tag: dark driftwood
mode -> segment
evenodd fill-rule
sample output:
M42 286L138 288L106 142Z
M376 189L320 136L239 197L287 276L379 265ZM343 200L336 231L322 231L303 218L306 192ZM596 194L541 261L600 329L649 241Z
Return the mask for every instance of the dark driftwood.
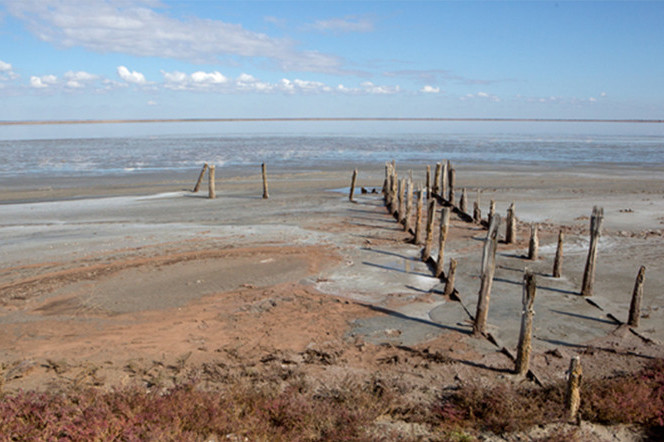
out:
M262 163L261 167L262 171L263 189L263 199L269 199L268 185L266 167L265 163ZM355 185L355 181L357 174L357 170L354 171L353 180L351 186L350 201L353 201L353 194Z
M200 187L206 171L208 169L208 165L206 162L203 166L198 178L198 179L192 192L196 193L197 192L199 191Z
M354 199L354 192L358 174L358 170L354 169L352 176L350 189L349 196L349 201L351 202L355 202ZM268 198L265 196L267 192L265 170L264 163L263 165L264 187L265 191L264 192L264 198Z
M523 279L522 312L520 333L515 364L515 372L519 375L524 375L528 373L530 362L530 357L532 349L532 327L534 310L533 306L536 293L536 279L534 274L527 270Z
M633 327L638 327L639 323L640 311L640 306L643 293L643 286L645 275L646 266L641 266L637 275L633 291L630 307L629 313L628 324Z
M495 258L497 247L497 238L499 225L501 220L499 215L495 215L489 228L483 250L481 272L481 285L473 329L473 334L478 335L484 335L486 331L486 324L488 315L490 299L490 295L495 269Z
M209 179L209 198L212 199L216 198L215 179L215 165L210 165L209 167L209 171L208 175Z
M435 276L440 278L443 273L444 259L444 251L449 228L450 212L449 207L444 207L441 212L438 249L439 251L438 255L438 259L436 263L436 267Z
M590 245L585 267L581 292L581 295L586 296L592 296L594 287L596 261L597 255L597 247L603 220L603 208L595 206L592 213L590 223Z
M448 176L449 193L448 200L450 204L454 206L455 204L455 192L454 188L455 184L455 169L451 168L448 173L449 177Z
M562 273L563 253L563 246L564 234L562 230L559 231L557 246L552 275L553 277L557 278L561 277Z
M427 201L432 198L431 197L431 169L430 165L426 165L426 193Z

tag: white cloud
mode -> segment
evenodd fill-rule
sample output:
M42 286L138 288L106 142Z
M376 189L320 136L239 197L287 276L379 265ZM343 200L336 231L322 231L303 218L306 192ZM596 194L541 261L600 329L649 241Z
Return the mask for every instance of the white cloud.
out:
M399 86L386 86L376 85L369 81L360 84L362 91L369 94L387 95L391 94L395 94L401 91Z
M99 78L97 75L91 74L84 71L69 71L64 74L65 84L67 88L74 89L81 89L85 87L92 82Z
M11 80L17 79L20 76L14 72L11 64L0 60L0 81Z
M464 96L460 97L460 100L465 101L476 99L486 100L494 102L500 102L501 100L498 96L484 92L481 91L475 94L468 94Z
M195 83L216 84L222 84L227 83L228 79L218 71L208 73L201 71L197 71L190 75L192 79Z
M607 95L607 93L605 92L601 92L600 97L606 97Z
M242 25L194 17L180 19L159 11L160 6L156 1L145 0L127 1L85 0L24 0L6 2L6 8L9 13L25 22L29 30L42 40L63 47L82 47L96 52L105 53L111 52L141 56L168 58L200 62L213 62L225 57L257 57L271 60L283 69L297 71L342 72L342 62L339 57L314 51L298 50L296 42L283 38L278 38L245 29Z
M318 20L311 24L305 26L305 29L311 29L322 32L370 32L374 30L374 25L373 21L366 17L348 16L342 18L336 18L325 20Z
M147 83L145 77L142 73L135 71L131 71L124 66L117 66L117 72L120 78L125 81L129 83L137 84L141 85Z
M56 84L57 82L57 77L54 75L45 75L40 77L36 76L30 76L30 83L31 87L38 89L45 89Z
M440 93L440 88L429 85L425 85L424 87L420 89L420 92L430 94L436 94Z

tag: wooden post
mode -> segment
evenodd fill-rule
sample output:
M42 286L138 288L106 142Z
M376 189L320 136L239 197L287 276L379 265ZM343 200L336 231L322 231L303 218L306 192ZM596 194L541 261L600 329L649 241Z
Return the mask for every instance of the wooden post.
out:
M461 197L459 203L459 209L463 214L467 213L467 197L466 188L463 188L462 191Z
M603 208L595 206L592 213L590 223L590 242L588 255L584 272L581 295L586 296L592 296L593 292L595 275L595 268L597 253L597 247L603 220Z
M516 232L515 209L515 204L516 203L512 202L507 211L506 222L505 241L508 245L516 242Z
M413 204L413 181L409 177L407 184L406 207L404 228L407 233L411 227L411 219Z
M531 226L531 231L529 243L528 256L528 260L537 260L538 256L539 241L538 236L538 226L535 222Z
M478 189L476 197L476 201L474 202L473 209L473 222L477 224L481 224L481 220L480 197L481 193L479 189Z
M430 258L433 238L433 232L436 203L435 198L430 198L428 201L427 219L426 232L425 245L422 251L422 261L426 262Z
M263 199L269 199L268 185L266 169L265 163L262 163L261 167L262 171L263 189ZM355 169L351 186L350 201L353 201L353 194L355 185L355 181L357 173Z
M523 280L523 288L522 303L523 307L521 321L521 326L517 351L517 355L515 363L515 373L522 376L528 372L530 363L532 332L533 315L534 313L533 306L536 293L536 280L535 275L526 269Z
M422 243L422 220L423 198L423 192L420 184L418 187L418 197L416 209L416 215L415 236L414 243L418 245Z
M438 257L435 274L436 277L440 278L443 273L444 259L444 251L449 228L450 215L450 211L449 207L443 207L441 214L438 249L439 250Z
M448 167L447 162L443 161L442 164L441 178L440 191L440 195L442 198L446 198L447 194L448 180Z
M487 220L488 225L492 224L491 223L492 218L495 216L495 201L491 199L490 203L488 215Z
M383 185L382 192L386 199L387 196L388 186L388 185L390 173L390 163L386 161L385 166L385 176Z
M208 164L206 163L205 162L200 173L198 179L192 192L194 193L198 192L206 171L208 168Z
M449 174L448 172L449 178L449 193L448 200L451 205L455 205L455 193L454 189L455 181L455 169L451 168L453 169L449 169Z
M392 199L392 204L390 209L390 213L394 215L397 211L398 207L398 176L396 166L393 160L392 171L391 189Z
M426 165L426 190L427 202L431 197L431 169L430 165Z
M209 171L208 175L209 179L209 198L212 199L216 198L215 183L215 165L209 165Z
M561 228L559 232L557 246L552 275L553 277L557 278L561 277L563 257L563 246L564 234Z
M357 169L354 169L352 176L350 189L349 196L349 201L351 202L355 202L354 199L354 194L358 171ZM264 188L265 189L266 189L265 182L266 184L265 171L265 167L263 163ZM264 198L268 198L266 196L266 191L264 191Z
M442 168L442 164L440 163L436 163L436 165L432 189L433 194L438 195L440 195L440 183Z
M450 296L454 291L455 274L457 265L457 261L452 258L450 260L448 274L446 280L444 291L444 296Z
M575 356L571 360L568 373L568 378L565 402L565 407L568 421L573 422L578 422L578 411L580 404L580 387L582 376L582 369L579 356Z
M473 335L481 335L485 334L487 320L490 300L490 294L495 268L495 256L497 248L497 242L498 230L501 220L500 216L496 214L492 219L483 249L481 272L481 284L473 329Z
M631 303L629 312L628 325L636 328L639 324L640 310L640 306L643 293L643 286L645 274L646 266L641 266L637 275L633 291Z
M400 224L405 224L405 205L406 207L405 195L406 179L402 178L399 182L398 191L398 220Z

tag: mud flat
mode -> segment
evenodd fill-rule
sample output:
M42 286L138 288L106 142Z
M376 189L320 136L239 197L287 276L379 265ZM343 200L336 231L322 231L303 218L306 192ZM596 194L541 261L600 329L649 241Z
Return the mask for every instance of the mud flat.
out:
M346 169L303 172L270 170L270 199L263 199L260 172L232 176L217 168L217 198L208 200L206 191L191 192L198 171L171 176L159 175L132 180L113 178L14 184L1 191L0 234L0 348L6 389L51 389L71 385L105 388L136 383L173 385L190 368L213 365L262 371L274 364L295 364L311 377L331 385L349 375L393 377L413 389L409 395L431 397L462 382L533 382L511 376L520 322L523 272L528 267L537 277L531 370L543 385L564 379L570 356L581 355L585 377L598 378L637 369L651 359L664 356L664 212L664 169L640 170L619 167L549 168L457 166L457 189L467 188L471 207L478 190L484 215L492 198L500 215L515 201L518 226L516 244L499 243L488 322L493 341L470 335L480 282L480 263L486 229L453 216L444 257L457 259L456 298L443 297L443 284L420 259L420 248L387 211L380 193L384 175L382 165L360 170L354 204L348 201L347 189L354 165ZM589 300L579 294L588 245L589 216L594 205L604 207L605 219L600 242L594 295ZM625 326L635 277L641 264L647 267L639 328ZM540 223L539 259L532 261L525 258L530 222ZM565 230L563 277L551 277L557 237L559 229ZM424 165L413 172L415 180L424 181Z

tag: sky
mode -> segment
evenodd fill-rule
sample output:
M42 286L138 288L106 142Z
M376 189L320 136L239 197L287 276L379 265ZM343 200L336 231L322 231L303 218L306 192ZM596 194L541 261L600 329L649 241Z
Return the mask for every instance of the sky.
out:
M47 0L0 0L0 120L280 117L418 117L664 119L664 2L476 1L288 1Z

